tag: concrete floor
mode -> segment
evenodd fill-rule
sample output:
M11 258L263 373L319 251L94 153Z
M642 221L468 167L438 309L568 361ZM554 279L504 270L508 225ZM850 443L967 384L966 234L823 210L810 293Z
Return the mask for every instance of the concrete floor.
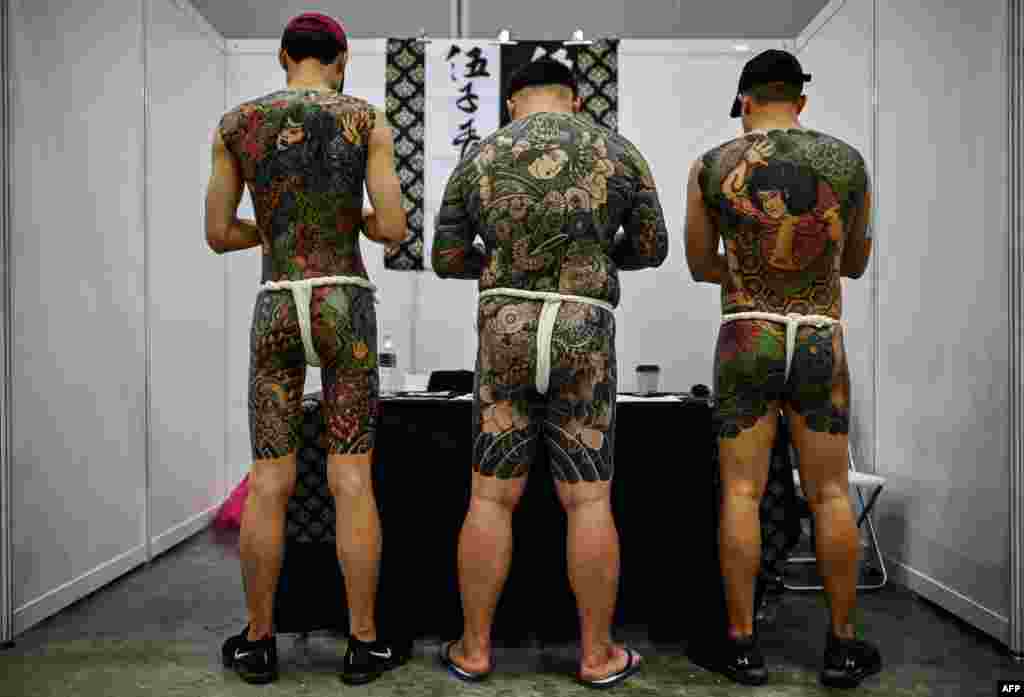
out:
M277 683L263 687L248 685L220 665L219 652L222 639L242 629L246 619L236 551L216 543L207 531L17 637L15 647L0 653L0 697L128 697L139 695L223 697L252 694L302 696L349 694L398 697L465 695L521 697L592 694L572 681L574 646L496 650L497 671L489 684L471 687L454 680L436 666L438 642L419 642L413 662L366 687L346 687L337 677L345 640L318 633L303 641L294 636L278 637L282 676ZM861 617L866 636L878 643L887 667L881 675L867 680L855 694L895 696L913 695L994 696L997 679L1024 679L1024 667L1012 666L1002 647L943 611L892 584L883 591L862 595ZM679 646L654 646L626 631L618 636L645 653L645 669L614 691L619 695L701 697L754 694L760 697L834 694L816 683L824 642L824 607L821 595L789 593L782 597L776 620L763 629L763 646L771 673L769 684L760 688L741 688L690 663Z

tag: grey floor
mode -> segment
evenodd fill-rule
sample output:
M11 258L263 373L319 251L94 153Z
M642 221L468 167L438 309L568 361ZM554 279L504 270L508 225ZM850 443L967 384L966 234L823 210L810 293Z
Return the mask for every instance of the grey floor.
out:
M219 664L219 647L225 637L240 630L246 620L236 551L216 543L207 531L17 637L15 647L0 652L0 697L125 697L141 695L222 697L253 694L318 696L344 693L378 696L498 695L512 697L591 694L570 679L575 646L496 650L499 668L489 685L468 687L447 676L436 665L437 642L418 643L415 661L366 687L345 687L336 676L345 640L318 633L303 641L293 636L280 636L281 680L264 687L248 685ZM906 590L892 585L881 591L863 595L861 617L865 633L879 645L887 667L882 675L867 680L856 694L896 696L911 695L994 695L997 679L1024 679L1024 668L1012 665L1001 646ZM790 593L784 595L775 620L763 630L763 647L772 671L768 685L760 688L738 687L688 662L679 646L654 646L625 632L619 635L644 652L646 669L612 692L622 695L707 696L755 694L763 697L832 694L816 683L824 640L823 601L819 595Z

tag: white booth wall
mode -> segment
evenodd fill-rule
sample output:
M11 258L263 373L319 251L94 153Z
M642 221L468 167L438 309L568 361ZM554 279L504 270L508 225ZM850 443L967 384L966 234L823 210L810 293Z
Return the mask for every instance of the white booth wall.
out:
M224 268L204 245L202 195L210 169L209 140L224 102L223 41L187 6L165 0L113 0L100 4L53 0L16 0L11 3L13 167L11 256L13 263L13 407L12 482L14 630L18 634L205 527L227 489L224 448ZM148 63L150 93L148 153L145 67ZM152 349L147 363L147 310ZM147 435L147 369L151 418Z
M897 3L878 3L879 80L877 257L879 285L878 471L890 481L879 502L879 542L894 564L897 580L999 639L1007 641L1009 606L1009 361L1006 208L1007 72L1005 62L1005 1L902 0Z

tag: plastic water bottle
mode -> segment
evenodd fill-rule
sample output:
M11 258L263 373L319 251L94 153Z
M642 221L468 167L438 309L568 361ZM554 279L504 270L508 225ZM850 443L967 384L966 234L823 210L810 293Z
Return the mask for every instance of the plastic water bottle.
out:
M395 377L397 370L397 357L392 338L390 333L384 335L384 341L381 349L378 355L378 359L380 376L380 390L382 394L393 394L395 391Z

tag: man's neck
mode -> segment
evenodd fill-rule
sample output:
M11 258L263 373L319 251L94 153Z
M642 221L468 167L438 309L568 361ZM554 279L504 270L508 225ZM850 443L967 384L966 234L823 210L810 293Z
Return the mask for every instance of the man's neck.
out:
M287 77L287 89L298 89L322 91L333 91L332 87L321 75L296 73Z
M569 114L573 113L571 108L566 108L562 105L556 102L538 101L520 106L517 110L516 119L522 119L538 113L558 113Z
M751 131L763 131L777 129L798 129L802 128L797 115L789 113L768 113L756 117L751 117L749 123Z

